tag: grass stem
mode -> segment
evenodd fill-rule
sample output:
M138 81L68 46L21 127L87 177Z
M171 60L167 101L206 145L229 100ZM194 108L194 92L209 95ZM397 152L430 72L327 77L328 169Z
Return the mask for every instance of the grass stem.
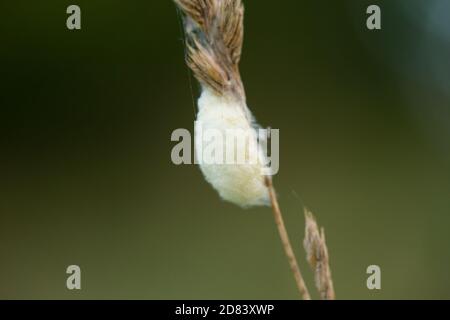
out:
M280 209L275 191L273 186L271 177L267 176L265 180L266 185L269 191L270 200L276 225L278 229L282 244L289 263L290 267L295 279L296 284L302 299L307 300L312 300L308 290L306 286L299 267L291 244L289 238L287 230L285 226L284 220Z

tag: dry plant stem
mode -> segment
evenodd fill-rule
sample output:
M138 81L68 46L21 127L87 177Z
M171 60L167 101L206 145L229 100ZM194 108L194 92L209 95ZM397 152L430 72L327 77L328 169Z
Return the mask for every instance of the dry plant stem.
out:
M310 300L311 298L308 290L306 286L298 265L294 252L291 245L281 212L279 206L276 194L272 183L272 179L267 176L265 180L268 190L275 220L283 246L286 255L288 259L291 270L293 273L296 283L298 289L302 298L305 300Z

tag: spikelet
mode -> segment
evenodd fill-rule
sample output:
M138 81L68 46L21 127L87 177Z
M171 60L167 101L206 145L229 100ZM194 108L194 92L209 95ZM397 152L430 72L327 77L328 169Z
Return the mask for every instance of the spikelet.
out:
M319 232L319 228L315 219L311 212L305 209L305 232L304 247L307 254L307 259L309 264L314 272L315 282L316 287L320 295L322 300L335 300L335 295L329 262L328 250L326 245L324 229L322 228Z
M219 95L230 95L241 101L245 101L245 94L239 71L239 62L241 57L244 29L243 25L244 9L241 0L173 0L184 14L184 25L186 36L187 55L186 60L189 67L203 87L207 87Z

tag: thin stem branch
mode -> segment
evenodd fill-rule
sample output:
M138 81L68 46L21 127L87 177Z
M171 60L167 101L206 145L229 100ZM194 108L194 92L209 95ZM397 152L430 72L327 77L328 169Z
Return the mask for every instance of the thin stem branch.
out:
M284 250L288 260L290 267L295 279L297 287L301 296L305 300L310 300L311 298L308 290L306 286L299 267L291 244L289 239L287 230L285 226L281 211L280 210L276 194L273 186L271 177L267 176L266 175L265 182L268 189L271 203L275 220L277 226Z

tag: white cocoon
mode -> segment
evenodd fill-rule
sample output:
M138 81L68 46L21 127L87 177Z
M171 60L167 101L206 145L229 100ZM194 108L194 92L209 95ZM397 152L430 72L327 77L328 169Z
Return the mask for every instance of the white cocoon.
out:
M206 88L204 88L198 102L199 111L197 117L195 132L196 132L195 138L196 154L197 158L201 159L204 155L203 151L208 143L199 133L209 129L219 130L225 138L227 129L253 130L254 134L246 136L247 141L245 150L237 150L237 152L244 152L246 159L258 159L258 161L251 162L229 164L225 163L219 164L206 164L200 160L199 164L202 172L206 179L218 192L221 197L225 200L233 203L242 207L246 207L270 204L268 189L264 182L264 162L265 156L257 140L257 133L253 126L253 120L250 112L246 105L243 105L231 97L219 96ZM252 143L258 147L252 148L247 147ZM239 148L239 144L236 144L236 148Z

